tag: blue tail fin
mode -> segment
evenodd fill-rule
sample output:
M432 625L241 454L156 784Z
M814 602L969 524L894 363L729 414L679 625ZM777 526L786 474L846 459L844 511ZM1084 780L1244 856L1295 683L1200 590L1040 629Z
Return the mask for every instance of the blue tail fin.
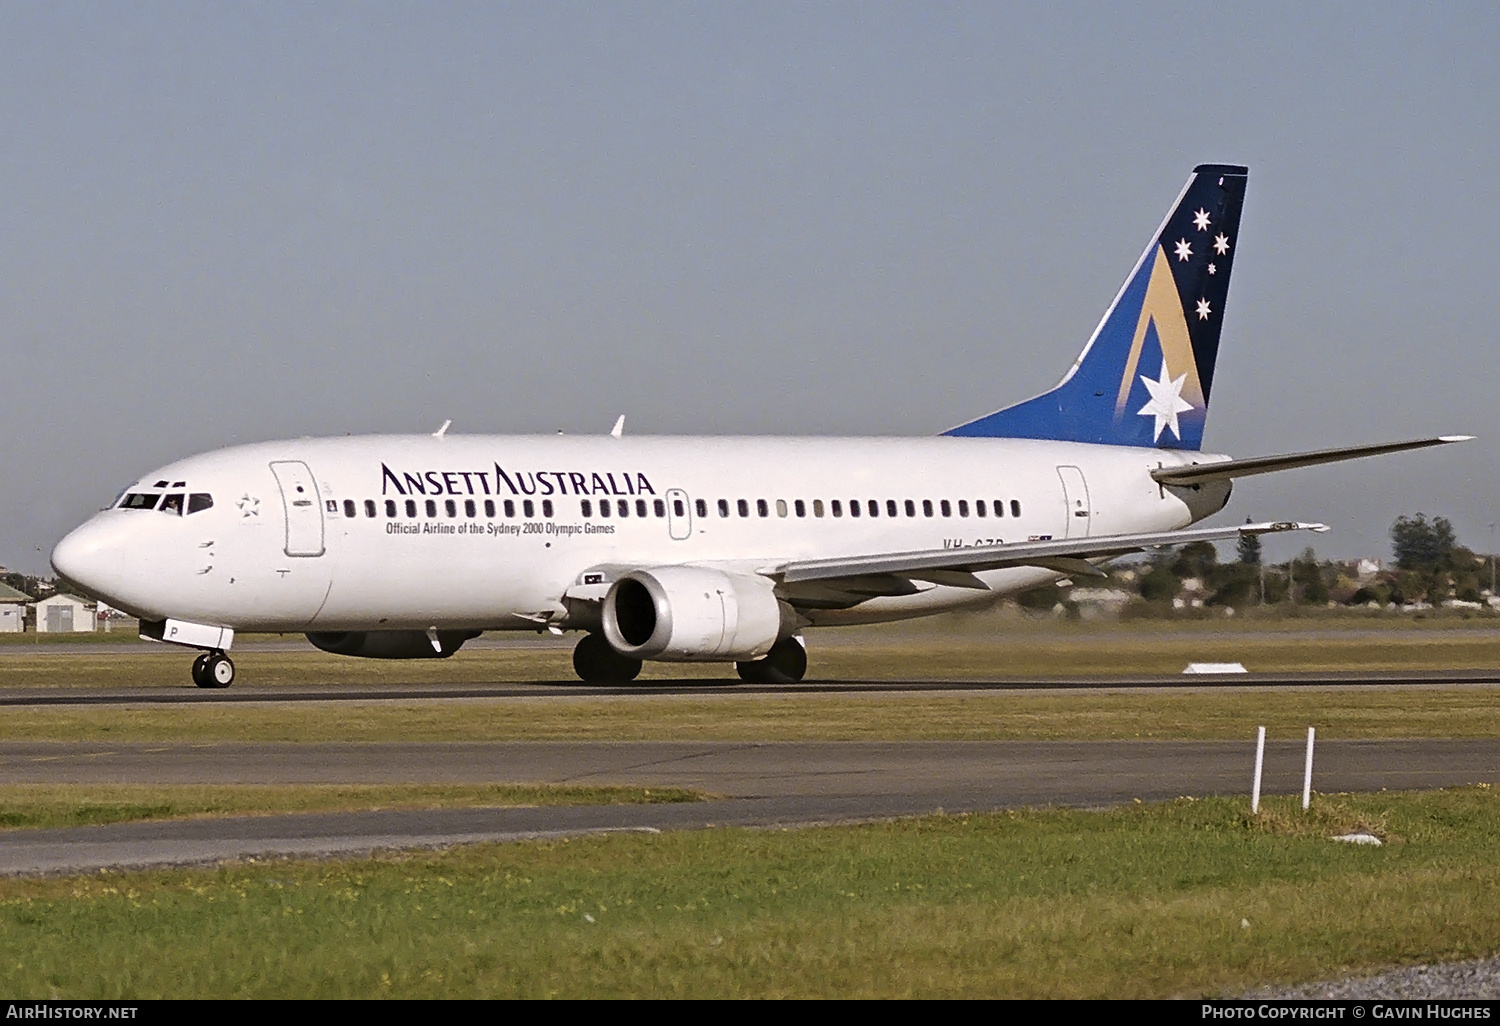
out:
M1052 391L944 432L952 436L1015 437L1196 450L1201 444L1248 171L1244 166L1207 164L1196 168L1176 202L1070 371Z

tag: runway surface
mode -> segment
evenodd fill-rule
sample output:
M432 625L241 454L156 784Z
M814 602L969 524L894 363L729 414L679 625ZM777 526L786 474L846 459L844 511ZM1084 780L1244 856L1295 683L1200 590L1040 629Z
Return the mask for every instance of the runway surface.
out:
M200 689L187 684L171 686L43 688L8 688L0 693L0 706L155 705L273 702L339 702L385 700L487 699L554 697L618 697L664 695L830 695L872 693L927 693L947 691L995 692L1041 690L1134 689L1184 689L1214 687L1375 687L1500 684L1500 673L1491 670L1368 673L1364 672L1201 675L1144 675L1014 678L852 681L807 681L797 684L752 685L733 679L664 680L612 686L587 685L574 681L448 685L397 684L239 685L223 690Z
M14 783L393 783L486 782L689 787L717 797L698 803L557 808L505 808L233 817L48 830L0 831L0 874L30 874L204 862L247 857L356 854L379 850L626 830L696 829L713 825L788 826L1036 805L1101 806L1195 795L1249 793L1254 749L1250 742L978 742L551 742L323 744L146 744L0 743L0 779ZM1326 741L1318 746L1314 785L1321 792L1443 787L1500 780L1500 740ZM1267 747L1265 794L1300 792L1303 751L1301 742L1270 742Z

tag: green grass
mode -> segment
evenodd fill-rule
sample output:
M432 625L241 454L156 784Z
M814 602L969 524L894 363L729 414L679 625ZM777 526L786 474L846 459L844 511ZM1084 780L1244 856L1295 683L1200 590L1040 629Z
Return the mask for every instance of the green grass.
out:
M605 805L671 803L702 800L703 794L679 788L603 787L526 785L300 785L0 784L0 828L35 828L66 827L143 820L176 819L205 816L370 810L375 809Z
M567 740L787 740L1220 739L1253 737L1256 725L1265 725L1273 734L1298 735L1314 724L1325 739L1500 736L1500 686L1360 687L1038 691L986 693L759 696L664 696L227 704L223 705L11 707L0 718L0 740L119 742L327 742Z
M346 862L283 862L80 878L0 881L0 991L72 998L228 997L859 996L1150 997L1237 993L1259 984L1310 980L1422 961L1468 958L1500 951L1500 804L1489 787L1414 794L1318 797L1313 818L1281 803L1252 819L1243 799L1176 802L1102 812L1030 811L788 831L718 830L491 846ZM1381 849L1336 844L1328 833L1372 827L1389 840Z

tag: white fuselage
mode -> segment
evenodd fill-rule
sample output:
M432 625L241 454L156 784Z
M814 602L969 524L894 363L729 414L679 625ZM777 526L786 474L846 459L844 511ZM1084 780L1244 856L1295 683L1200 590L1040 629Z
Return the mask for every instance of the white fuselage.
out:
M95 596L147 620L178 619L240 630L301 631L570 628L570 598L597 600L603 592L590 568L630 569L686 564L752 573L794 559L811 559L1180 528L1220 509L1229 495L1224 481L1194 489L1160 487L1148 474L1158 467L1223 459L1196 453L1019 439L920 438L421 436L290 440L231 448L186 459L154 471L126 491L131 495L180 495L172 510L115 507L100 513L57 545L53 565ZM810 610L810 624L842 624L896 619L981 603L1061 577L1050 569L1018 568L980 573L988 591L928 584L917 594L875 597L849 608ZM189 512L189 496L211 496L212 506Z

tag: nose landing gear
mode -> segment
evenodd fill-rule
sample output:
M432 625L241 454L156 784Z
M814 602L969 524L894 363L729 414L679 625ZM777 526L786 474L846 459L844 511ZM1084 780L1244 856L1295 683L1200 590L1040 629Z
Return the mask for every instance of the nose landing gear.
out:
M235 671L232 661L223 651L215 650L200 654L193 663L191 675L195 685L201 688L219 689L228 687L233 683Z

